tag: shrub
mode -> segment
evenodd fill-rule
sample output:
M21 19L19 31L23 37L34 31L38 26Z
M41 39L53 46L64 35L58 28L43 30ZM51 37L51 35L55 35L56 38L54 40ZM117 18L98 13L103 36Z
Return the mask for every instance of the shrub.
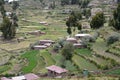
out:
M119 36L115 35L113 35L107 38L107 44L109 45L115 43L113 42L119 41Z
M61 46L57 43L56 43L53 48L54 51L57 52L59 51L60 47Z
M63 38L64 39L60 39L58 42L58 43L61 47L62 49L64 45L66 40Z

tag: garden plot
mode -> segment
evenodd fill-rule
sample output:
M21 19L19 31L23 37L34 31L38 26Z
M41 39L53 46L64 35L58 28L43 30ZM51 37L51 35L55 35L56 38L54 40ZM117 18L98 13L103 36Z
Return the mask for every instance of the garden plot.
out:
M104 66L111 64L110 62L99 57L93 56L94 57L89 57L89 59L94 61L99 64L99 65Z
M117 42L113 44L109 47L108 52L111 52L109 53L113 54L117 56L120 56L120 42Z
M29 51L27 52L21 56L24 60L25 66L21 69L23 73L27 73L32 72L35 67L36 67L38 62L37 63L38 57L37 59L37 54L39 54L39 51Z
M9 63L9 60L11 56L9 53L0 49L0 66L6 64L8 61Z
M64 63L66 68L66 69L72 72L74 72L78 71L76 67L75 67L71 61L67 60L63 61L63 57L60 53L58 54L52 55L52 58L56 61L56 65L59 66L63 65Z
M94 71L98 70L96 66L85 59L78 55L74 55L72 59L73 61L79 68L80 69L82 70L87 69L90 71Z
M44 59L45 60L46 66L50 66L55 64L55 61L54 60L48 51L42 50L41 49L40 54Z
M21 49L28 48L30 44L30 42L28 41L23 41L19 43L18 44L17 40L14 41L16 42L10 43L1 44L0 47L2 49L4 49L8 51L16 50Z
M95 62L93 63L98 65L101 66L109 66L111 64L109 60L106 60L102 58L96 56L92 54L91 50L87 49L78 49L76 50L78 54L79 55L80 55L84 57L90 61L91 61Z
M76 52L79 54L87 57L92 56L92 54L91 50L87 49L76 49Z
M113 75L120 75L120 68L116 68L116 69L108 71L107 73L106 71L106 74Z
M98 38L94 44L93 43L93 47L92 47L94 52L98 54L106 57L109 58L113 59L120 63L120 58L119 57L104 51L108 50L107 49L107 45L105 41L101 38Z
M42 73L46 73L42 71L44 70L42 69L44 69L46 64L45 63L44 58L39 55L41 54L37 54L37 65L33 70L33 72L38 73L38 72Z

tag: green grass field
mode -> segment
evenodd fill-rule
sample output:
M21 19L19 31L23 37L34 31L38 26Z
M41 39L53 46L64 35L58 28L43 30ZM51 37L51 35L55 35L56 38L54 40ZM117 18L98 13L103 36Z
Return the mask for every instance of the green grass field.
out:
M2 73L7 71L12 67L9 65L3 65L5 66L0 66L0 74L2 74Z
M25 64L28 64L21 69L23 73L27 73L32 72L32 70L36 67L37 63L37 54L39 54L39 51L29 51L27 52L21 56L22 58L27 59L27 63Z
M92 56L92 54L91 50L90 50L86 48L87 49L76 49L76 52L81 55L86 56Z
M46 66L50 66L55 64L55 62L53 58L51 56L49 52L45 50L41 50L40 53L40 55L44 58L46 65Z
M106 72L106 74L113 75L120 75L120 69L116 69L114 70L113 70Z
M78 55L74 54L73 58L72 59L75 64L78 65L79 69L84 70L85 69L89 69L87 70L93 71L98 70L96 66L85 59Z
M95 51L95 53L96 53L103 56L113 59L120 63L120 58L119 57L109 53L105 52L108 48L107 44L102 38L98 38L95 43L94 43L92 47L93 51Z

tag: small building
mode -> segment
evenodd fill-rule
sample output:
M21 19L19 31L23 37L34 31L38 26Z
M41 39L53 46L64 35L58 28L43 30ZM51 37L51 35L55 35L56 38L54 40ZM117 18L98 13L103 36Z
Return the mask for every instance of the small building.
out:
M51 40L40 40L39 43L41 45L45 45L43 44L49 43L54 44L55 42Z
M45 49L48 47L44 45L36 45L32 48L35 50L38 50Z
M51 43L45 43L44 46L50 47L51 45Z
M58 66L53 65L45 68L48 70L48 76L53 77L64 77L68 71L68 70L62 68Z
M76 34L75 37L78 38L82 38L89 37L93 37L89 34Z
M1 80L11 80L13 79L9 79L5 77L2 77Z
M31 73L24 75L26 79L27 80L35 80L39 78L38 76L32 73Z
M76 48L86 48L88 46L78 43L72 45Z
M49 24L45 21L41 21L43 22L38 22L42 25L48 26Z
M25 76L15 76L17 77L12 77L12 80L26 80Z
M73 38L67 38L66 41L72 43L77 43L77 39Z
M42 34L44 34L46 33L39 30L34 31L28 32L29 34L34 35L38 35L38 36Z
M8 0L8 3L12 3L14 1L20 1L18 0Z
M2 77L1 80L35 80L39 78L38 76L32 73L30 73L22 76L18 76L10 78Z

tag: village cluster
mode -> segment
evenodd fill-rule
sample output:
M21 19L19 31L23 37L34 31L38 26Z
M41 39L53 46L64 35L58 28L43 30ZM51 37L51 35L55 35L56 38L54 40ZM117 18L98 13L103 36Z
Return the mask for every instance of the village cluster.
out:
M94 35L90 32L91 28L89 23L84 21L82 21L82 27L83 33L82 31L74 34L75 35L70 36L66 36L65 39L66 42L71 43L74 47L76 49L84 49L88 48L87 41L90 42L91 39L94 39ZM50 65L52 66L48 66L44 68L47 70L47 76L50 77L62 78L66 76L69 71L69 70L63 68L59 66L54 65ZM50 39L49 40L49 36L47 39L39 39L37 42L36 40L37 44L32 43L35 44L29 47L33 50L39 50L39 51L43 50L47 50L49 48L53 47L56 42L57 44L57 41ZM36 80L40 78L41 77L33 73L27 73L29 74L14 76L16 77L12 77L6 78L8 77L2 77L1 80ZM94 16L99 12L105 12L105 16L112 16L106 12L108 11L103 11L102 8L95 7L99 5L99 2L97 0L93 0L93 2L92 0L88 6L91 7L91 17L88 19L90 19ZM32 31L34 30L24 33L27 35L38 36L36 37L41 36L48 34L47 33L46 31L45 33L43 29L43 31L39 29L39 30ZM112 6L110 5L109 8L110 6L112 10L113 9L117 7L113 5L113 1L109 1L109 2L106 0L101 0L106 4L112 4ZM28 39L26 38L28 37L23 37L21 38L17 38L18 43L20 43ZM41 25L43 25L48 27L49 25L50 24L45 21L43 21L38 23ZM4 0L10 3L13 1L14 1L14 0ZM10 12L6 12L7 15L9 16L11 13ZM26 21L26 19L22 19L22 21ZM15 0L16 1L17 1L19 0ZM56 35L55 33L54 35ZM68 11L69 13L69 10Z

